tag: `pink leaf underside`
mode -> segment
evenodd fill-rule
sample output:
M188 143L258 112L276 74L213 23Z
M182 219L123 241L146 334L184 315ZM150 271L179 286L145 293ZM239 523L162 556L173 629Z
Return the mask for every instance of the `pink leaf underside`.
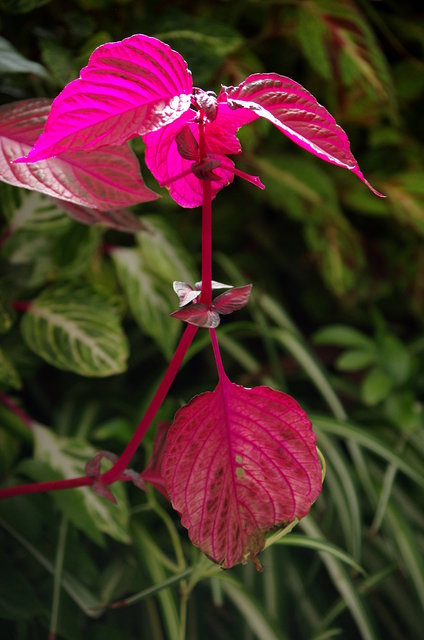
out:
M86 67L81 70L80 77L67 85L54 101L44 132L24 161L35 162L74 150L93 149L109 145L121 145L132 137L153 131L178 118L190 105L192 90L192 78L184 59L166 44L154 38L138 34L123 40L102 45L93 52Z
M130 233L134 233L143 230L143 224L139 219L131 210L123 208L121 209L113 209L106 211L101 211L97 209L93 209L74 204L74 203L56 198L50 198L56 205L72 218L80 223L88 225L99 224L125 232Z
M229 568L240 562L245 562L248 555L254 559L264 545L266 531L305 516L321 490L321 469L315 446L316 439L307 416L294 399L283 393L264 387L249 389L237 385L224 378L219 383L215 390L197 396L187 405L178 411L168 433L161 471L174 508L180 512L182 524L186 527L193 543L223 567Z
M53 158L29 165L12 163L17 156L27 153L42 130L50 109L51 102L47 98L21 101L0 107L0 179L12 185L38 191L47 195L71 202L73 205L104 211L128 206L141 202L155 200L158 196L144 185L141 175L138 160L127 144L88 152L69 152L57 158Z
M227 315L244 307L248 303L252 287L251 284L241 287L231 288L214 299L210 307L202 303L195 302L185 307L200 295L201 291L195 291L186 283L178 282L174 282L174 289L178 296L180 301L179 306L184 308L172 313L171 316L179 319L193 325L205 328L216 328L220 323L220 314ZM215 288L227 287L227 285L222 285L215 282Z
M200 296L201 294L200 290L196 290L188 284L184 282L178 281L173 281L173 288L179 299L179 307L185 306Z
M197 113L191 108L177 120L156 132L148 134L142 138L146 144L145 159L147 165L160 184L166 184L173 178L183 173L188 172L185 176L172 182L169 186L170 195L179 205L188 208L201 206L203 198L203 190L202 183L190 170L194 159L183 157L178 150L176 137L183 146L183 154L192 156L199 141L198 124L193 121ZM233 111L226 103L219 103L218 108L218 113L215 120L205 125L206 152L220 161L222 165L212 171L218 178L211 182L212 197L215 197L220 190L232 182L234 163L228 158L226 154L238 154L241 150L240 144L235 134L240 127L256 117L248 111Z
M275 73L251 75L237 87L224 87L219 99L223 99L225 94L230 106L236 109L241 108L250 110L258 117L263 117L273 123L277 128L294 142L311 153L328 162L348 169L361 179L376 195L384 197L370 185L363 175L356 160L351 152L347 135L330 114L304 87L290 79Z
M195 304L191 304L180 309L170 314L173 317L181 320L193 325L204 328L215 328L219 326L220 322L220 318L219 313L211 309L206 305L202 303L197 303Z
M240 287L232 288L216 297L213 301L211 307L213 310L225 315L241 309L248 304L252 286L251 284Z

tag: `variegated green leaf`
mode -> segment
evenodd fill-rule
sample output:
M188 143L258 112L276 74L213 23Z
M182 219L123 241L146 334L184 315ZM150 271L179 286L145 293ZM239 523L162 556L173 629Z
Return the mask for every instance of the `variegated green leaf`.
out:
M121 329L117 312L111 303L98 293L88 288L66 284L53 287L45 291L32 303L21 324L22 333L29 347L53 366L85 376L108 376L125 371L128 352L127 340Z
M102 532L122 542L128 543L130 539L128 531L129 513L124 487L118 483L114 483L112 490L116 498L117 505L97 495L88 487L74 489L63 492L53 492L52 495L59 507L73 523L77 527L82 530L97 543L103 544ZM34 466L32 470L36 479L42 480L42 472L53 473L55 478L71 478L85 475L84 464L95 455L96 450L85 441L59 436L46 427L36 424L33 428L34 438L34 456L35 462L41 463L41 467ZM31 472L31 466L27 469Z
M179 322L170 317L170 313L174 310L177 304L175 295L172 288L172 283L167 283L154 272L138 250L134 248L121 248L113 251L112 256L116 269L119 282L124 290L132 314L140 328L144 333L154 339L158 346L167 358L171 357L180 328Z
M14 364L2 349L0 349L0 387L19 389L21 388L21 380L18 372Z
M179 323L168 315L178 307L178 300L171 286L174 280L192 282L196 279L189 255L181 245L175 235L162 220L152 216L142 218L143 230L137 234L138 249L114 249L112 256L117 272L118 278L125 292L132 315L144 333L154 339L161 350L167 358L171 357L180 328Z

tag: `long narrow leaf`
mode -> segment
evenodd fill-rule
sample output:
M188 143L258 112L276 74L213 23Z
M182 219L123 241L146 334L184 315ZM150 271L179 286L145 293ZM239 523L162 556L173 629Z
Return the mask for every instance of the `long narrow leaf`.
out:
M312 416L311 418L317 430L332 434L360 445L372 451L387 461L397 466L399 470L419 485L424 487L424 473L420 470L415 468L409 464L380 439L359 427L343 421L319 416Z
M376 640L376 636L370 616L358 590L353 583L343 566L340 560L325 552L319 551L320 555L324 564L335 587L345 601L356 624L362 640ZM310 516L302 521L301 525L304 531L310 536L322 537L321 532Z
M355 561L355 559L334 544L330 543L323 539L322 540L315 538L299 534L293 534L293 533L282 538L276 543L282 545L300 547L328 553L354 568L357 572L365 573L364 569Z
M224 592L237 608L240 612L242 616L259 640L286 640L280 629L277 633L273 628L257 602L247 593L242 585L236 581L221 574L219 577L222 581L222 589Z

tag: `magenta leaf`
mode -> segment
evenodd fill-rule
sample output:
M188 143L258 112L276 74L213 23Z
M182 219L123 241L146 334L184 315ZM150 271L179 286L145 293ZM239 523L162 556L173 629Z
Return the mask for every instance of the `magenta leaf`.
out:
M220 323L220 317L218 313L202 303L198 303L194 304L191 304L170 314L173 317L181 320L193 325L204 328L216 328Z
M227 569L240 562L246 562L248 555L254 560L265 544L265 532L305 516L321 491L321 469L316 450L316 437L305 413L292 397L267 387L245 388L232 383L224 375L215 390L197 396L187 405L178 411L169 430L161 468L163 479L174 508L180 512L182 524L187 528L191 541L205 553Z
M189 130L196 144L199 144L198 124L193 121L197 113L191 108L175 121L157 131L142 136L146 145L145 160L147 166L160 184L168 186L171 197L181 206L188 208L200 206L203 200L203 191L202 182L192 172L193 160L184 157L178 149L177 140L181 140L180 133L187 140ZM207 125L207 152L220 162L220 166L214 169L215 179L211 184L212 198L225 186L232 182L234 173L234 163L224 155L228 153L238 153L241 149L236 137L223 129L223 123L220 119L221 109L215 121ZM228 106L224 105L228 111Z
M248 304L249 299L252 287L252 283L241 287L232 288L216 297L213 301L211 308L220 314L229 314L242 308Z
M82 69L79 78L68 84L54 101L44 131L24 161L37 162L69 151L93 149L109 145L121 145L134 136L141 135L154 131L176 119L190 107L192 84L191 74L180 54L172 50L168 45L153 37L137 34L118 42L108 43L97 48L90 57L87 67Z
M198 161L199 157L199 147L198 143L190 129L191 128L186 124L176 136L175 139L178 151L181 156L186 159L194 161Z
M350 170L362 180L376 195L384 197L370 185L361 172L357 162L351 152L347 135L330 114L304 87L287 77L274 73L252 74L236 87L224 87L219 99L227 98L229 106L235 109L249 110L258 117L263 117L270 121L282 132L297 144L323 160Z
M191 169L195 176L201 180L206 180L210 181L219 180L219 177L213 170L217 168L221 165L221 161L219 159L207 156L198 162L192 164Z
M70 202L74 206L105 211L156 199L158 196L144 185L136 156L127 145L109 147L89 152L72 152L64 154L60 157L42 161L34 165L14 164L13 159L28 152L41 131L50 111L51 103L47 98L21 101L0 107L0 180L16 186L38 191L47 195Z

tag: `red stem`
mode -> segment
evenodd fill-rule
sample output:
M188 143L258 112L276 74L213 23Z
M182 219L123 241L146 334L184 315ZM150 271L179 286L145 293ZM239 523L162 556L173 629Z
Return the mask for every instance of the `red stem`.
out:
M24 301L26 300L21 301L17 300L19 301L13 301L11 304L12 306L16 311L27 312L32 304L31 301Z
M0 401L12 412L24 423L27 427L32 428L33 422L31 418L17 405L3 392L0 392Z
M198 327L191 325L187 325L166 372L144 416L127 446L118 460L111 469L102 475L100 479L103 484L110 484L118 480L129 480L121 475L125 471L168 392L170 387L174 380L186 353L197 331ZM97 478L83 476L75 478L20 485L0 490L0 499L24 494L35 493L66 489L91 485Z
M223 365L218 342L215 329L209 329L213 350L219 378L222 381L227 378Z
M187 325L172 359L164 376L147 410L130 441L118 460L111 469L101 476L102 483L109 484L113 482L125 471L148 429L155 416L166 396L176 376L188 349L197 331L198 327L191 325Z
M208 306L211 304L212 296L212 258L211 253L212 223L212 201L211 182L203 179L202 184L203 193L202 216L202 285L200 301ZM205 138L204 123L199 123L199 149L200 161L206 157L206 145Z

